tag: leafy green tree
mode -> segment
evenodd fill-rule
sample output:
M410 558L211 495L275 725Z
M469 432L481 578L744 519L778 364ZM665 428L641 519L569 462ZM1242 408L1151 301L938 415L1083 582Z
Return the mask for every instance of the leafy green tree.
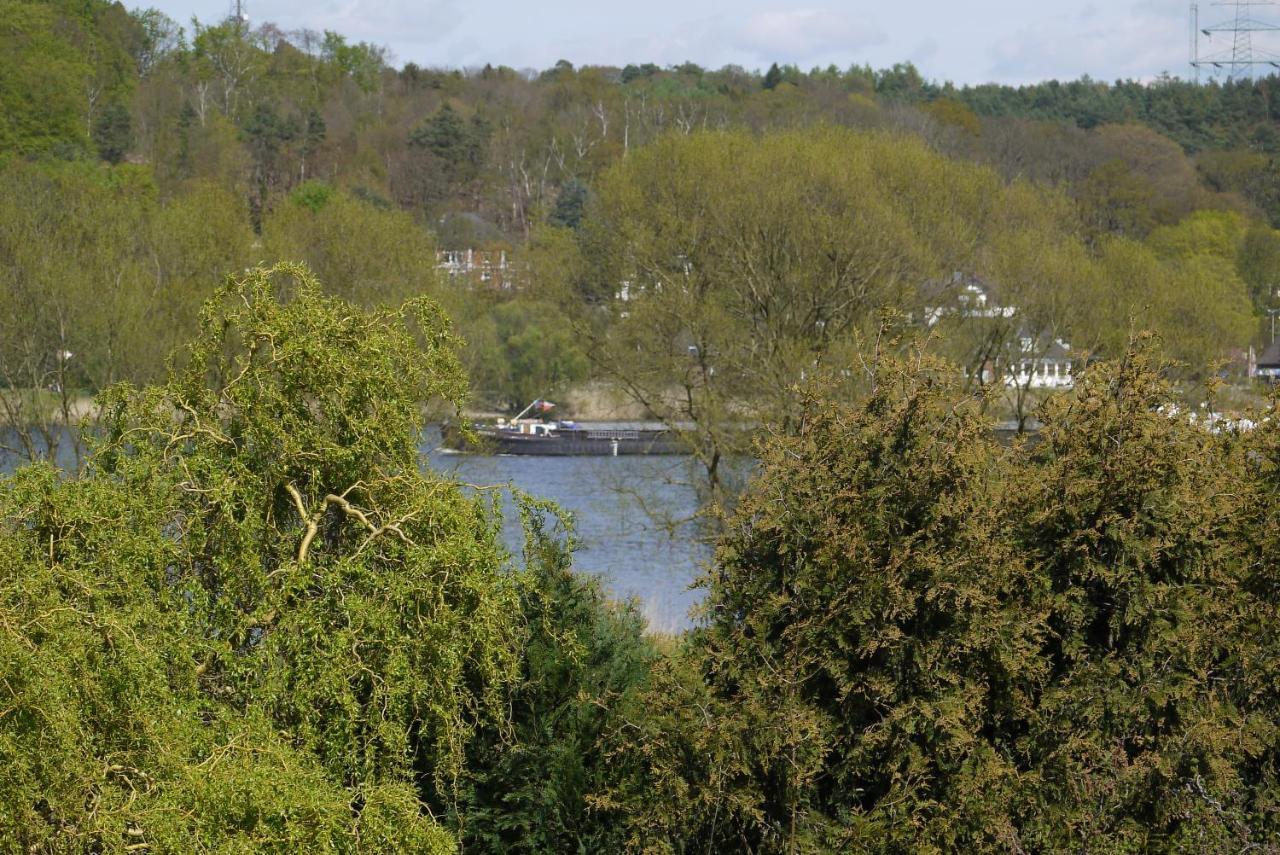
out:
M325 30L322 50L322 59L331 64L344 76L350 78L364 93L371 93L379 86L386 63L385 50L364 42L351 45L340 34Z
M575 179L565 184L558 194L548 221L553 226L577 229L581 223L589 191L586 185Z
M416 295L438 293L434 242L430 234L403 211L385 209L311 182L306 184L268 216L263 226L263 245L269 256L301 258L313 269L332 294L367 306L393 304Z
M1256 825L1259 839L1275 838L1280 832L1270 808L1280 787L1280 751L1276 746L1274 716L1268 721L1263 710L1276 708L1277 664L1272 639L1280 625L1280 610L1272 593L1280 580L1280 568L1275 561L1280 505L1277 477L1280 472L1280 441L1274 416L1276 409L1274 396L1254 430L1243 433L1229 450L1234 454L1228 459L1243 489L1227 533L1243 554L1234 580L1235 596L1230 608L1218 612L1216 631L1233 640L1234 657L1224 673L1234 706L1244 714L1237 719L1253 730L1242 746L1249 756L1239 771L1242 792L1227 807L1240 818L1240 825Z
M77 46L77 28L49 4L6 1L0 8L0 19L7 22L0 34L0 61L4 64L5 74L0 77L0 150L31 154L45 153L60 145L64 151L87 148L87 135L82 98L82 82L92 73L88 57Z
M140 34L133 51L139 76L145 79L166 59L184 48L184 34L180 25L166 14L155 8L131 10L131 14L137 24Z
M1149 235L1145 243L1164 259L1188 260L1200 256L1212 256L1234 264L1249 224L1242 215L1233 212L1203 210L1190 215L1174 225L1158 228Z
M1116 159L1095 169L1081 186L1079 193L1082 219L1092 236L1113 235L1141 239L1149 233L1156 223L1155 190L1149 181L1136 174L1122 162Z
M137 70L131 55L142 35L137 23L120 4L94 0L81 3L41 2L7 2L0 11L7 24L0 36L0 57L6 72L0 82L0 150L16 150L23 154L55 154L66 159L90 150L89 143L104 107L126 103L137 83Z
M0 302L7 308L0 316L4 331L0 352L0 375L5 387L0 399L6 428L6 450L28 458L57 457L75 439L69 427L80 411L82 396L144 369L148 362L147 293L150 280L142 265L141 245L146 233L146 213L154 194L144 174L131 167L108 169L84 162L46 169L19 161L4 165L0 199L0 218L7 226L0 234L0 251L8 261L0 272Z
M1183 362L1190 374L1201 375L1230 348L1244 346L1252 337L1254 325L1246 287L1235 271L1235 259L1208 252L1197 252L1162 259L1146 245L1122 239L1111 239L1099 246L1098 268L1091 296L1085 296L1073 309L1077 345L1112 357L1124 352L1131 328L1139 326L1157 330L1168 353ZM1176 243L1172 234L1165 237Z
M437 309L424 300L370 314L323 296L305 268L284 264L233 280L207 305L188 363L160 386L115 388L103 398L108 415L86 478L64 481L47 468L27 469L0 484L6 524L0 531L0 670L0 762L7 783L0 797L0 833L7 848L118 851L189 849L451 851L453 836L431 817L455 804L467 742L477 727L499 727L519 668L521 575L508 567L492 502L418 468L422 402L443 397L456 403L464 387L451 338Z
M705 678L737 726L747 774L730 785L749 787L760 801L715 832L722 847L737 837L762 851L908 850L926 841L939 848L964 848L968 833L1008 838L1000 807L1011 772L1007 762L975 740L987 721L1027 687L1039 665L1029 653L1035 626L1025 620L1034 593L1008 545L1002 542L990 459L996 454L976 400L957 403L944 366L929 363L919 374L881 364L868 401L854 410L808 403L795 436L766 448L760 483L746 495L717 549L715 571L708 578L707 625L701 636Z
M771 64L763 78L761 84L763 89L768 90L775 89L783 80L782 72L776 62Z
M548 307L525 301L510 301L497 306L493 314L497 337L502 346L501 358L504 377L499 388L509 407L523 408L529 401L555 393L571 383L584 379L587 373L588 361L570 326Z
M203 101L207 90L224 115L234 120L238 117L243 96L257 85L264 71L265 55L256 33L249 30L246 22L230 18L217 25L204 25L193 18L192 56L200 84L200 93Z
M478 113L465 120L446 102L437 113L413 130L409 137L410 148L427 155L426 169L440 169L443 186L435 187L428 184L423 192L425 201L437 201L454 189L467 185L478 177L487 151L489 128ZM428 176L419 176L419 182Z
M290 155L294 143L303 137L303 126L296 116L280 114L267 103L259 103L242 130L253 163L251 211L255 228L260 230L265 211L274 192L292 183L293 173Z
M941 124L958 128L974 136L981 136L982 128L980 120L969 108L960 102L948 99L939 99L920 106L921 110Z
M644 63L640 65L629 64L622 69L620 81L624 85L640 79L651 77L659 73L661 70L658 66L652 63Z
M751 452L745 422L790 424L797 410L797 383L853 365L862 342L875 337L879 312L886 307L920 317L936 298L924 285L956 270L995 271L1007 277L1010 292L1046 307L1074 283L1043 281L1053 264L1036 265L1034 246L1070 246L1072 238L1061 219L1068 215L1059 197L1021 184L1008 187L991 171L951 160L901 135L834 130L754 135L733 132L670 136L642 149L598 179L583 228L584 268L569 267L580 326L598 375L613 378L646 410L686 434L713 496L726 496L725 459ZM847 394L863 382L859 372L840 373Z
M1047 595L1037 618L1043 681L1018 721L1018 763L1029 770L1027 799L1019 805L1022 842L1030 849L1058 850L1103 840L1107 850L1238 851L1276 834L1275 820L1257 807L1274 797L1275 777L1255 766L1258 757L1274 751L1273 699L1260 693L1248 697L1222 678L1255 643L1236 623L1239 615L1274 615L1274 609L1258 600L1247 556L1238 550L1231 522L1243 508L1233 490L1243 474L1222 439L1173 409L1168 373L1141 341L1123 359L1089 374L1074 396L1049 405L1043 441L1023 454L1006 496L1018 496L1005 512L1020 555L1037 576L1031 586Z
M918 99L926 84L918 69L911 62L896 63L891 68L878 71L874 75L876 92L889 100L902 101L909 101Z
M184 347L198 332L200 307L210 298L227 276L244 270L254 261L253 238L245 199L208 181L190 181L184 187L184 192L158 206L149 216L142 255L148 271L146 310L146 338L130 345L145 356L145 364L121 377L136 383L154 383L163 379L165 364L172 354L181 362Z
M10 851L176 851L219 848L261 851L332 850L365 837L393 850L396 840L415 851L449 852L449 836L421 819L412 788L383 785L363 789L364 811L351 812L351 793L273 726L261 711L240 712L210 692L198 669L200 627L165 574L179 552L163 530L173 522L163 499L102 478L69 482L43 467L24 470L4 482L0 502L7 525L0 539L0 607L1 695L8 713L0 723L0 764L6 783L0 794L0 844Z
M1237 270L1247 287L1254 306L1261 309L1274 307L1280 294L1280 235L1272 228L1258 224L1249 228L1240 244L1236 265Z
M638 734L612 733L618 776L599 802L627 825L633 851L1171 851L1234 852L1267 845L1279 833L1274 812L1280 732L1275 728L1273 561L1266 559L1273 532L1275 428L1235 436L1215 433L1170 406L1175 390L1149 341L1141 338L1120 361L1093 367L1071 395L1046 404L1040 441L1004 449L993 441L975 400L951 386L953 372L925 356L876 362L869 398L854 407L811 398L794 430L763 445L761 473L728 521L707 576L704 618L685 657L655 671Z
M161 204L145 170L130 166L109 168L83 163L51 169L15 161L0 168L0 218L8 225L0 236L0 251L9 262L0 274L0 298L8 311L0 317L3 338L0 347L0 415L8 431L4 445L26 458L55 457L75 441L71 423L94 414L87 397L118 381L153 382L162 378L169 354L196 333L198 308L225 275L244 266L250 257L251 234L243 207L231 194L204 183L191 183L184 195Z

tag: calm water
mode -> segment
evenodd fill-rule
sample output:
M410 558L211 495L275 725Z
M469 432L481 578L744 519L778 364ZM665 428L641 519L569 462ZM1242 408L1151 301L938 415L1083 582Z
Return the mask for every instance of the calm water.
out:
M442 452L428 446L423 452L429 467L454 474L464 482L480 485L508 485L532 495L553 500L572 515L581 545L574 558L577 570L600 575L616 597L637 597L652 627L671 632L689 626L688 612L701 595L688 589L707 551L699 545L688 521L697 509L696 496L690 484L690 460L678 457L550 457L473 455ZM522 544L517 510L506 493L504 534L509 548L518 555Z
M423 445L424 463L438 471L455 474L462 482L487 486L509 486L535 496L550 499L571 514L581 546L575 557L575 567L582 572L600 575L616 597L637 597L652 628L673 632L689 625L688 611L701 596L688 588L707 554L687 522L698 508L687 457L536 457L457 454L438 451L438 432L430 431ZM518 513L508 491L504 493L504 537L512 553L519 556L522 544ZM69 436L60 449L59 464L73 472L75 459ZM21 461L0 453L0 475L9 472Z

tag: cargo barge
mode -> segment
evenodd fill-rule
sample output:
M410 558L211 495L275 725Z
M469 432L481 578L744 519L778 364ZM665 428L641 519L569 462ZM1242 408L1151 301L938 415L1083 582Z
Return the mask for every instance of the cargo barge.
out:
M567 456L675 455L688 453L688 447L676 433L661 425L614 423L581 424L565 421L543 422L519 421L494 425L473 425L471 431L475 439L462 446L462 450L496 454Z
M495 424L475 423L467 431L445 428L445 444L458 450L479 453L520 455L567 456L680 455L689 453L689 448L678 432L659 422L602 422L580 423L568 420L546 420L542 418L522 418L532 410L545 412L555 405L539 400L530 405L516 418L509 420L499 418Z

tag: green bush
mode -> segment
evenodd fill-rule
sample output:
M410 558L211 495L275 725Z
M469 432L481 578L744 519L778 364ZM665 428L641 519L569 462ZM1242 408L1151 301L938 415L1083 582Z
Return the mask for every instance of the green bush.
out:
M502 728L525 637L519 614L524 574L511 571L492 502L418 468L421 402L441 396L456 402L464 388L452 338L436 307L423 300L371 314L323 296L305 268L283 265L230 282L207 306L186 366L155 388L116 387L104 395L104 425L84 478L63 481L49 468L29 468L0 484L0 720L0 849L55 852L190 851L449 851L456 835L423 810L424 803L454 803L468 741L478 728Z
M1119 362L1091 369L1072 395L1047 407L1039 440L1005 449L993 441L973 401L951 387L952 370L934 363L877 365L871 397L853 408L810 398L794 433L765 445L761 473L727 522L706 587L705 624L693 635L686 660L667 665L644 700L650 722L636 740L614 733L618 775L606 797L637 851L948 851L1233 852L1274 845L1280 835L1277 816L1279 576L1275 559L1280 431L1273 419L1246 433L1209 431L1172 405L1174 392L1144 341Z

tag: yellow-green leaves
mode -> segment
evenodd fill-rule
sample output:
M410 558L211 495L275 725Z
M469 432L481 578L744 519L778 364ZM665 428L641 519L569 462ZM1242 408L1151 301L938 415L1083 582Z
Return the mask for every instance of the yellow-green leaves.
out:
M365 306L390 305L415 296L437 294L435 247L431 235L406 212L382 209L342 192L336 192L322 205L315 207L284 200L266 217L263 226L263 247L267 257L296 259L307 264L331 294Z
M116 851L141 843L156 851L450 851L453 837L431 817L453 805L466 744L477 725L501 728L523 641L519 594L524 582L500 544L498 515L491 501L419 469L418 447L423 401L444 397L455 407L465 389L452 337L438 307L424 300L370 313L324 295L305 267L285 264L230 280L203 309L200 336L165 383L142 389L117 387L104 396L104 430L83 479L60 481L47 470L26 470L0 486L0 763L8 783L0 805L0 842L27 850Z
M1276 679L1276 429L1272 420L1241 434L1213 429L1174 404L1169 368L1143 336L1116 362L1092 366L1069 395L1044 408L1039 438L1007 448L994 443L975 403L952 386L952 371L934 362L875 364L873 393L856 406L810 398L794 431L767 444L759 475L726 523L706 585L704 620L681 659L656 673L650 716L664 727L616 750L624 761L608 804L628 821L636 849L877 852L1240 851L1276 840L1280 700Z

